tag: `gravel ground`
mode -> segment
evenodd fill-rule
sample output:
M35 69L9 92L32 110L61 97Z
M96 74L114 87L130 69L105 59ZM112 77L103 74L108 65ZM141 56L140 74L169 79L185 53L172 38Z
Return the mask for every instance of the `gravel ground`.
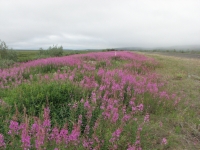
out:
M200 61L200 53L196 54L198 53L188 53L174 52L148 52L146 53L157 54L169 56L179 57L184 58L195 59L199 59Z

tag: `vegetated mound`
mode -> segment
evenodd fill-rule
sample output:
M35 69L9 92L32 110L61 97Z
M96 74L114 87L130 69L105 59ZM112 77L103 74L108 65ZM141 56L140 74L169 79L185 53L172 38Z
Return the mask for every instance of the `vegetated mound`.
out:
M81 149L135 149L145 148L150 149L153 147L151 140L147 140L148 124L150 115L164 115L174 111L179 101L175 94L170 94L162 89L165 84L160 82L158 76L153 70L160 65L154 60L141 55L129 52L112 52L106 52L92 53L61 57L56 57L36 60L20 64L12 68L0 70L0 84L2 100L9 105L0 109L3 115L1 119L3 123L1 130L5 137L5 141L1 146L13 147L34 148L38 149L43 148L52 149L52 147L61 149L68 148L72 149L78 146ZM164 136L156 139L158 142L157 148L162 148L168 143ZM8 119L11 119L9 128L8 127ZM11 139L13 144L8 144ZM12 116L6 116L9 112ZM6 134L9 130L9 135Z

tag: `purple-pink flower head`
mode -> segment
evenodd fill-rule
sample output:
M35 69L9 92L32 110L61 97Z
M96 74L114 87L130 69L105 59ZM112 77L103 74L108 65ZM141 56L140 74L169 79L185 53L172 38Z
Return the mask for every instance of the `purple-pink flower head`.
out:
M4 141L4 137L1 133L0 135L0 148L3 147L5 148L6 145Z
M166 145L167 143L167 139L165 138L163 138L161 144Z
M11 120L10 122L9 129L10 129L8 133L9 134L18 134L19 127L19 123L15 121Z
M150 115L147 113L144 118L144 122L149 122L150 118Z

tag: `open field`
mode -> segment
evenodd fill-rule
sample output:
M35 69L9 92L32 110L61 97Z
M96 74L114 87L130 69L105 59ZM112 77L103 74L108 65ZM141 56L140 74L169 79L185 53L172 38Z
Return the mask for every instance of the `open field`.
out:
M40 59L19 64L8 69L4 69L0 70L0 114L1 112L0 121L0 148L14 149L23 149L27 148L40 149L97 149L117 149L140 150L161 149L180 150L184 149L191 150L200 149L200 105L199 101L200 97L200 59L190 59L167 56L153 53L146 53L138 52L136 53L123 51L119 52L112 51L110 52L97 52L50 58ZM28 55L36 55L32 51Z
M39 51L40 50L16 50L17 52L18 58L18 62L24 62L36 59L38 59L40 54ZM65 56L74 54L87 53L87 51L73 50L64 50L64 51L63 55Z
M23 62L27 61L32 60L36 57L37 57L37 56L39 53L39 51L35 50L16 50L17 52L18 58L18 62Z

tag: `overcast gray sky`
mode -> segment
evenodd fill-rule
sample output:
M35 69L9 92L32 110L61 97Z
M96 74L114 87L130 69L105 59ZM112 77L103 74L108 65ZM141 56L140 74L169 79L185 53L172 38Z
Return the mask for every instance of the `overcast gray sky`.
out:
M15 49L20 48L24 49L29 48L39 49L41 47L46 48L54 44L62 45L66 49L104 48L119 47L152 47L163 46L186 45L200 45L200 0L33 0L0 0L0 39L6 42L8 46Z

